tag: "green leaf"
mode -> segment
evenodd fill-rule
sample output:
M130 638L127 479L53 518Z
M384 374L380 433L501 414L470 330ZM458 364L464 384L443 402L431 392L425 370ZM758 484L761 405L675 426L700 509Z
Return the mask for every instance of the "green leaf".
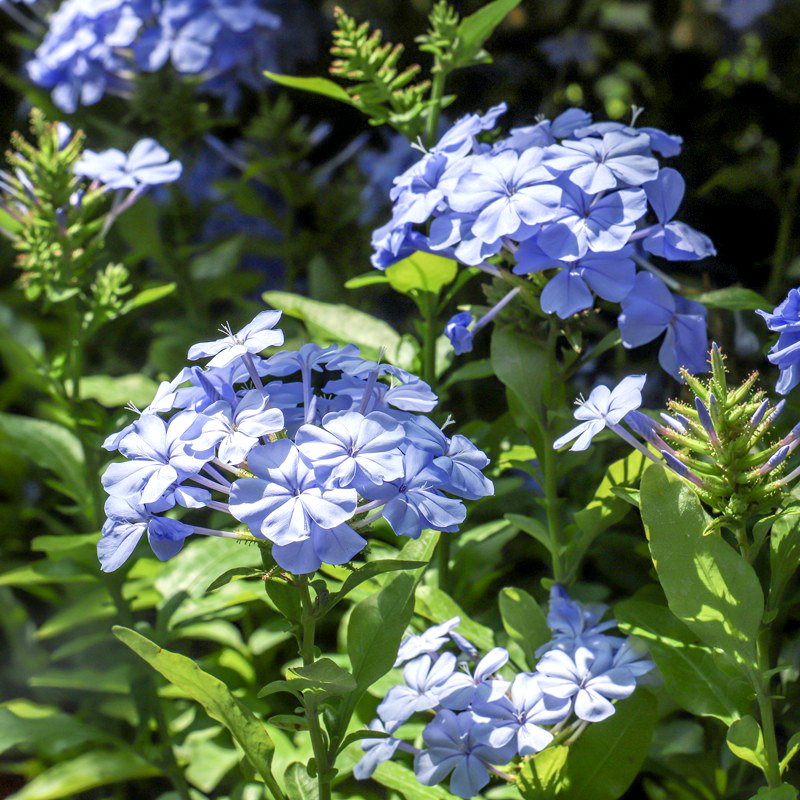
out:
M348 595L351 591L364 582L387 572L418 569L426 566L427 562L386 559L382 559L369 562L348 575L338 592L333 595L326 607L326 612L332 608Z
M384 272L377 270L372 271L350 279L343 284L346 289L357 289L379 284L387 284L389 280Z
M741 287L729 287L693 296L692 299L712 308L718 308L726 310L751 310L771 308L771 304L763 297L755 291Z
M155 381L141 374L131 374L115 377L103 375L86 376L80 379L79 385L81 398L92 399L107 408L115 408L124 406L130 402L140 408L148 405L155 395L158 385Z
M417 582L416 576L407 571L395 576L378 592L359 602L354 608L350 617L347 630L347 648L358 689L363 692L392 668L404 633L410 622L414 607L414 592Z
M272 306L281 309L288 315L303 321L314 339L320 343L352 343L357 345L371 357L377 357L380 348L385 348L388 360L392 361L397 355L401 346L401 337L390 325L372 316L345 305L325 303L287 292L271 291L263 294L264 300Z
M663 677L667 691L676 703L694 715L717 718L727 725L747 714L752 702L753 692L748 682L736 673L733 663L723 655L704 646L696 644L694 635L668 608L650 603L630 600L617 604L613 611L619 627L626 634L636 636L644 642Z
M289 670L289 678L292 683L296 681L303 684L303 688L320 691L333 696L345 694L356 690L356 682L352 674L347 670L339 666L329 658L322 658L306 666L300 667Z
M510 12L520 4L521 0L494 0L462 20L457 31L457 38L456 51L454 55L454 67L466 66L478 60L487 60L481 57L482 46Z
M372 778L382 785L399 793L407 800L455 800L455 796L446 790L443 785L428 787L424 786L418 782L413 771L399 763L392 761L380 763Z
M798 790L788 784L782 784L781 786L771 789L763 786L754 797L749 800L797 800L798 796Z
M379 731L375 731L368 729L361 730L355 731L346 736L342 743L340 750L344 750L352 743L366 739L370 739L391 738L390 734Z
M533 419L545 419L542 398L548 396L549 365L547 356L540 345L530 336L523 335L511 328L495 328L491 341L491 361L495 374L518 399Z
M791 761L800 749L800 733L795 733L788 741L784 758L780 761L780 767L781 775L787 769Z
M127 314L134 310L154 303L174 293L177 287L177 283L172 282L165 284L159 285L147 288L140 291L124 304L120 312L121 316Z
M778 604L783 593L790 580L800 565L800 515L795 512L781 516L772 524L770 538L770 566L771 574L769 604L774 607Z
M316 781L308 775L306 766L297 762L293 762L287 769L284 776L284 781L288 800L318 800L319 795Z
M534 518L514 513L510 513L503 516L507 521L527 534L544 546L548 551L553 552L555 547L550 536L549 531L543 522Z
M54 473L60 480L65 492L77 502L84 503L89 494L82 477L84 473L84 456L82 447L77 437L65 428L52 422L14 414L0 413L0 444L4 441L8 443L18 457L30 461L38 466Z
M755 664L755 643L764 610L764 601L760 583L752 567L718 534L702 536L709 520L693 490L659 466L651 466L645 471L641 485L642 516L654 564L672 612L687 625L703 642L728 654L747 668Z
M549 748L525 763L518 779L518 785L525 800L549 800L555 796L560 800L616 800L623 795L636 777L649 749L656 721L657 711L655 697L644 689L638 688L631 697L618 703L614 715L605 721L590 725L569 749L560 770L561 753L550 754ZM545 772L547 792L543 794L541 788L543 780L534 765L541 756L548 766Z
M53 759L63 753L86 743L108 743L112 737L102 731L94 728L65 713L52 713L45 716L27 717L19 716L6 708L0 707L0 755L13 748L20 748L28 752L44 754Z
M537 602L530 594L518 588L506 587L501 590L499 597L499 607L504 628L510 637L521 646L525 654L528 668L533 669L536 663L535 649L552 639L552 634L547 624L546 616Z
M451 597L442 590L429 586L421 586L417 591L415 612L434 623L440 623L457 616L462 620L456 629L481 651L489 651L495 646L494 635L491 629L472 620Z
M766 774L767 766L767 760L762 731L757 721L751 716L747 715L736 721L731 725L727 733L726 740L729 748L734 755L760 769Z
M455 279L458 271L458 263L454 260L430 253L420 251L394 264L386 269L384 273L393 289L407 295L413 295L417 293L429 293L438 297L441 290Z
M8 800L58 800L62 798L74 798L80 794L102 786L159 776L161 771L131 751L96 750L82 754L49 768L29 782L19 791L10 796Z
M227 570L224 572L208 585L206 592L211 592L235 580L248 579L258 577L264 574L262 570L255 567L236 567Z
M561 788L570 748L563 745L552 745L524 762L518 780L518 785L521 793L525 800L552 800L552 798L561 797Z
M192 659L163 649L145 637L125 627L115 626L113 630L115 636L166 678L202 706L211 717L226 726L242 749L253 767L264 780L275 800L281 800L282 794L270 769L274 748L273 743L261 722L233 696L223 682L203 671Z
M283 86L324 96L353 106L351 98L343 88L329 79L318 77L303 77L283 75L265 70L264 75L269 79Z

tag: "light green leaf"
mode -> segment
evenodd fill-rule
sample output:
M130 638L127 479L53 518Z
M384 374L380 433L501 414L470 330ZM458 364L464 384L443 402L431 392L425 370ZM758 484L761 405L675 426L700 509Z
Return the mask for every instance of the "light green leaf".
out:
M93 575L87 571L86 567L70 559L61 559L57 561L51 560L42 560L18 567L0 575L0 586L12 586L24 588L29 586L44 585L55 583L92 583L97 582L97 575Z
M755 664L755 643L764 609L764 601L760 583L752 567L718 534L702 536L709 520L693 490L659 466L651 466L645 471L641 484L642 517L649 540L651 554L670 608L703 642L728 654L745 667Z
M495 0L488 3L472 14L464 18L459 25L454 64L457 67L465 66L480 60L488 60L488 56L482 59L482 46L510 12L520 4L521 0Z
M224 572L208 585L206 591L211 592L222 587L233 581L258 577L264 574L263 570L256 567L236 567L227 570Z
M755 291L742 287L728 287L694 296L691 298L709 307L730 310L751 310L771 308L771 304L763 297Z
M349 693L356 689L356 682L352 674L347 670L339 666L329 658L322 658L306 666L299 667L289 670L289 682L302 684L302 688L317 691L321 691L329 695L340 695Z
M762 731L757 721L752 716L746 715L732 724L727 732L726 740L729 748L734 755L760 769L766 774L767 766L767 760Z
M305 765L295 762L290 764L285 774L284 779L288 800L317 800L319 796L316 781L308 775Z
M321 95L353 106L351 98L343 88L329 79L318 77L303 77L283 75L265 70L264 75L269 79L283 86Z
M180 689L201 705L211 717L225 725L244 752L253 767L264 780L276 800L281 800L282 794L270 769L274 748L273 743L261 722L233 696L223 682L205 672L191 659L163 649L145 637L132 630L116 625L113 629L115 636L166 678L171 683Z
M560 754L550 755L545 749L546 772L548 793L542 794L542 780L531 766L540 756L525 764L517 782L525 800L549 800L555 796L560 800L616 800L624 794L638 773L649 749L656 720L657 711L655 697L644 689L638 688L631 697L618 703L614 715L605 721L590 725L569 749L563 764L559 770Z
M417 293L430 293L437 296L441 290L455 279L458 271L458 263L454 260L430 253L420 251L388 267L384 273L393 289L408 296Z
M155 381L141 374L130 374L121 376L92 375L81 378L79 384L81 398L94 399L106 408L115 408L124 406L130 402L138 407L142 408L148 405L155 395L158 385Z
M389 280L384 272L377 270L372 271L352 278L345 282L344 287L347 289L357 289L379 284L387 284Z
M413 771L401 764L394 761L388 761L379 765L372 778L382 785L399 793L407 800L455 800L455 796L444 788L446 781L441 785L430 787L424 786L418 782Z
M287 315L302 320L315 340L321 344L336 343L342 344L351 343L358 345L368 357L377 357L379 350L385 348L387 358L393 363L400 349L402 340L398 333L388 324L372 316L343 304L324 303L287 292L271 291L263 295L265 301L272 306L283 310Z
M8 800L58 800L62 798L73 798L82 793L103 786L159 776L161 771L131 751L96 750L82 754L49 768L29 782L19 791L10 796Z
M784 758L780 761L780 767L781 775L787 769L791 761L800 749L800 733L795 733L788 741Z
M523 590L512 587L506 587L501 590L499 597L499 607L504 627L509 636L520 645L525 654L528 669L534 669L537 660L534 652L540 646L551 640L552 634L547 624L546 615L533 597Z
M45 716L27 717L18 716L9 709L0 707L0 754L14 748L20 748L30 753L45 754L50 758L54 758L64 752L89 742L98 743L108 743L111 737L101 730L96 729L67 714L59 712Z
M569 748L563 745L547 746L547 748L524 762L518 780L518 785L521 793L525 800L551 800L557 797L562 797L560 789L563 784L564 774L569 753Z
M488 651L495 646L494 635L491 629L472 620L448 594L441 590L430 586L422 586L417 590L415 612L421 616L437 624L448 620L456 616L460 617L461 621L456 630L467 638L481 651Z
M748 682L735 671L735 666L727 657L704 646L696 644L694 635L668 608L650 603L630 600L617 604L613 611L619 627L626 634L636 636L644 642L663 677L667 691L676 703L694 715L713 717L728 725L748 713L752 702L753 692Z
M755 796L749 800L797 800L798 796L798 790L788 784L783 784L780 786L772 789L765 787L761 788Z
M176 283L173 282L147 288L140 291L124 304L120 313L124 316L132 311L158 301L174 293L177 287Z

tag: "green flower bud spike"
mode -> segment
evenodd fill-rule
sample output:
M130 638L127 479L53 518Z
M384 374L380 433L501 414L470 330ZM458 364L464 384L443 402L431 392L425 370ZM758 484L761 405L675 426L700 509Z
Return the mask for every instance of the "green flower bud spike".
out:
M658 433L669 446L671 451L662 451L665 465L689 483L705 503L717 514L704 533L709 534L723 527L741 531L748 516L771 511L779 505L788 491L789 482L800 476L800 467L782 478L793 452L800 443L800 424L781 440L774 436L773 428L785 405L784 400L771 406L762 389L755 388L758 373L753 373L739 387L729 388L723 352L713 343L709 356L712 376L705 381L682 370L681 374L694 397L693 402L669 401L667 414L662 416L666 423L658 426Z

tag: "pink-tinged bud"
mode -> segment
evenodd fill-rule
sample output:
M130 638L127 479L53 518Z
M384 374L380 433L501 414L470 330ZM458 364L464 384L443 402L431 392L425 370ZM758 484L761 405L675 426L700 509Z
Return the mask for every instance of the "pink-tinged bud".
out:
M765 475L770 472L778 466L784 461L791 451L791 450L789 445L785 445L778 450L758 471L758 475Z
M705 488L703 481L684 464L670 452L662 449L661 455L668 466L680 476L688 480L700 488Z

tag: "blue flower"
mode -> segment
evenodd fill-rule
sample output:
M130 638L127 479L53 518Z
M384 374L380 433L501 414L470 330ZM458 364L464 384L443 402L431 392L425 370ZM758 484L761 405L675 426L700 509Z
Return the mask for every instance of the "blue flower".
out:
M613 715L615 710L611 700L628 698L636 686L636 678L632 671L624 666L614 666L614 651L609 647L598 647L591 649L581 646L572 654L559 650L553 650L546 653L537 664L538 683L544 693L560 699L574 699L574 714L580 719L590 722L599 722Z
M672 157L678 155L681 151L683 141L682 137L666 133L660 129L644 126L637 128L618 122L605 121L591 124L584 127L577 127L572 134L574 138L581 139L589 136L602 138L606 133L618 131L632 137L645 133L649 138L649 146L651 150L665 157Z
M442 692L446 691L456 668L456 657L451 653L445 652L435 660L427 654L407 663L403 669L404 685L392 687L379 705L377 712L382 721L388 725L398 725L417 712L431 710L439 705Z
M429 453L412 445L407 447L403 457L403 476L399 479L385 483L381 486L365 487L364 497L373 500L384 500L383 516L397 535L418 538L424 528L429 528L442 531L455 531L466 516L466 509L460 501L445 496L435 487L446 485L449 479L446 472L434 464Z
M185 538L194 532L190 526L177 520L155 516L142 506L120 498L109 497L105 505L105 511L108 518L102 529L102 534L97 546L97 552L102 571L107 572L116 571L129 557L146 531L150 545L159 560L166 560L177 554L182 548Z
M272 548L272 556L280 567L294 574L306 574L318 570L323 563L338 565L348 563L366 546L367 541L348 525L343 523L332 527L324 528L312 520L309 524L307 538L281 545L275 544Z
M611 252L621 250L627 243L636 226L636 221L646 214L646 195L642 189L624 189L608 193L597 200L572 183L562 181L563 194L560 208L554 221L543 225L536 242L546 254L553 258L568 261L578 260L589 252Z
M75 166L75 174L101 182L108 190L127 189L138 189L173 182L179 178L182 172L182 164L176 160L171 161L168 152L153 139L148 138L138 141L127 155L118 149L110 149L99 153L91 150L86 150Z
M571 700L552 697L544 694L537 675L530 673L519 673L512 682L509 696L504 695L493 702L475 702L472 707L472 713L476 723L473 733L475 738L491 746L503 747L513 742L519 755L526 756L543 750L554 738L552 733L540 726L561 723L569 716L572 706Z
M282 345L284 341L283 331L272 330L281 318L281 311L263 311L251 322L234 334L229 327L223 330L227 334L223 339L195 344L191 347L188 353L189 360L195 360L206 357L212 357L207 366L222 367L243 356L259 353L269 347Z
M649 342L666 332L664 340L659 350L659 362L663 369L674 377L680 380L680 369L684 368L691 374L706 371L707 345L706 308L699 303L672 294L660 279L648 272L639 272L631 293L622 302L622 312L619 316L618 321L624 347L633 348Z
M533 148L519 155L511 149L494 155L477 156L471 164L470 171L460 178L450 198L450 206L454 211L477 215L470 230L479 240L490 244L505 236L514 236L521 228L554 219L558 211L562 193L559 187L552 183L553 175L542 164L542 150Z
M458 714L443 709L423 730L423 740L427 748L415 757L414 768L418 781L425 786L432 786L441 782L450 774L449 792L463 798L471 798L480 792L489 782L488 765L505 765L516 753L515 744L511 742L503 747L494 747L478 742L474 735L474 721L469 711Z
M441 488L448 492L464 499L476 500L494 494L494 487L491 481L481 472L490 462L488 457L463 435L456 434L449 440L445 454L435 457L433 463L447 474L448 480Z
M575 418L583 422L556 440L553 445L554 449L559 449L571 441L576 440L569 449L573 451L582 451L588 448L593 438L607 426L613 429L617 428L622 419L631 411L639 408L642 402L641 392L646 379L646 375L635 375L624 378L612 391L605 386L601 385L594 388L587 399L578 401L578 407L574 413Z
M562 320L594 305L593 292L603 299L613 302L619 302L630 292L634 285L636 270L631 245L612 253L588 253L576 261L563 261L549 257L538 244L534 237L521 243L516 255L517 263L513 271L518 274L527 274L555 268L561 269L548 283L543 290L540 299L542 310L549 314L556 313Z
M404 439L404 430L392 418L379 412L374 412L367 415L350 411L326 414L321 426L305 425L298 430L295 440L299 450L315 466L315 470L320 477L336 486L345 488L354 487L359 488L366 484L379 485L385 481L398 479L403 476L402 454L399 448Z
M509 682L498 677L499 670L508 662L509 656L508 651L501 647L495 647L478 662L472 674L464 672L455 672L440 693L440 703L445 708L457 711L466 709L476 702L494 702L504 695L509 686Z
M567 140L547 148L544 157L545 166L559 173L566 173L571 181L586 192L592 194L615 189L619 186L638 186L655 179L658 174L658 161L649 153L650 139L646 134L630 136L617 130L604 134L601 140L591 137L578 140Z
M717 254L709 237L695 230L684 223L673 221L685 193L685 181L678 172L670 168L663 168L656 179L643 186L649 202L659 221L654 230L643 242L643 247L649 252L670 260L686 261L697 260Z
M562 586L555 584L550 591L547 623L554 635L552 640L539 648L537 655L554 648L573 652L578 645L593 646L602 641L608 641L610 637L604 635L604 631L616 626L615 620L600 621L609 608L601 604L585 604L573 600Z
M281 431L284 427L284 417L280 409L271 407L269 396L260 390L251 390L244 395L234 408L226 401L219 401L206 408L193 427L183 436L194 443L194 447L204 450L218 448L218 458L226 463L238 464L244 461L253 447L259 444L260 438Z
M236 519L246 522L254 536L268 539L279 546L307 540L312 534L312 522L324 529L333 529L350 519L355 512L357 497L354 489L329 488L319 484L311 463L304 458L294 443L286 438L253 448L248 457L248 469L257 477L239 479L233 484L230 497L230 510Z
M776 391L786 396L800 381L800 290L791 289L784 300L771 312L760 310L755 312L763 317L769 330L780 333L778 339L769 352L768 357L769 361L780 369Z
M400 740L390 735L389 737L371 738L363 738L360 743L365 753L353 768L353 776L359 780L370 778L379 764L392 759L401 743ZM369 730L389 734L393 733L397 726L393 724L385 725L381 720L375 719L368 725Z
M432 655L437 653L449 640L450 633L461 623L460 617L456 616L442 623L430 627L421 634L408 636L401 643L394 666L398 667L404 663L421 655Z
M183 438L184 432L197 420L193 412L182 412L171 419L168 423L156 414L146 414L140 417L119 443L119 450L129 461L110 463L102 477L102 484L109 495L142 505L159 501L168 490L191 475L197 474L213 456L213 452L199 452L192 450Z
M475 320L471 313L464 311L459 312L452 316L445 326L444 333L450 341L456 354L461 355L472 351L473 347L473 337L470 327Z

